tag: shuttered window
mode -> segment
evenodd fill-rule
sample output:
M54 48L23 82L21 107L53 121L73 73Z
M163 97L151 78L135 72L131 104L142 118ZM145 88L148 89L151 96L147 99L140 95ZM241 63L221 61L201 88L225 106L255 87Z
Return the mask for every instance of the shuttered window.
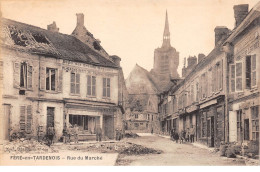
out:
M25 131L25 127L26 123L25 125L26 121L26 106L20 106L20 129L21 131Z
M87 78L87 95L90 96L96 96L96 78L97 77L88 75Z
M256 55L252 55L251 58L252 61L251 62L252 65L251 70L251 84L252 88L254 86L256 86L256 77L257 79L256 74L256 63L257 65L256 59Z
M74 94L80 94L80 74L72 73L71 74L71 93Z
M236 91L242 91L242 62L238 62L240 63L236 63Z
M230 65L230 90L231 92L235 92L235 65Z
M103 78L103 97L110 97L110 78Z
M31 133L32 131L33 116L32 113L32 106L30 105L26 106L20 106L20 130L25 132L27 133Z
M20 62L14 62L13 79L14 77L13 82L14 88L32 89L33 75L33 67L31 66L26 62L18 63Z

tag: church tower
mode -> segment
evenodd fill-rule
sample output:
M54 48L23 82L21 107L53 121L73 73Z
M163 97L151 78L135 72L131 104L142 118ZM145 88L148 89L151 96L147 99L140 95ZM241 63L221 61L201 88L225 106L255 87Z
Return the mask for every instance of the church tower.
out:
M175 51L177 50L171 46L170 37L170 32L169 28L168 15L166 10L165 25L163 35L163 42L161 47L154 50L154 64L152 72L158 79L162 85L169 83L171 79L178 79L179 77L177 70L179 63L179 52Z

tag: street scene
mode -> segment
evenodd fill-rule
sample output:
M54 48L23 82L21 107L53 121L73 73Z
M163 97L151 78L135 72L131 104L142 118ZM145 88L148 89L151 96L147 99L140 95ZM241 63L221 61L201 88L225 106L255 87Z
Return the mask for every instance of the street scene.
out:
M227 166L259 166L259 126L260 84L260 1L253 0L246 3L242 0L232 0L225 2L215 0L207 1L179 0L155 2L148 0L118 2L111 0L100 2L90 0L73 2L69 0L62 2L13 2L3 1L0 5L1 32L0 37L0 159L0 166L36 165L51 166ZM14 12L21 10L21 16Z

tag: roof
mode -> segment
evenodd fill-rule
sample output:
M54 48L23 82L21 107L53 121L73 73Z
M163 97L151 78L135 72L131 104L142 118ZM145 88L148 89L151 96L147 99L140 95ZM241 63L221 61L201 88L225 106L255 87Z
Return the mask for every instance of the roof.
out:
M35 54L38 54L55 57L60 59L79 62L90 64L97 66L117 68L117 65L108 59L99 54L93 50L87 45L82 42L78 39L73 36L56 32L54 32L34 26L18 22L13 20L2 18L2 24L0 38L0 42L2 46L9 48L23 51Z

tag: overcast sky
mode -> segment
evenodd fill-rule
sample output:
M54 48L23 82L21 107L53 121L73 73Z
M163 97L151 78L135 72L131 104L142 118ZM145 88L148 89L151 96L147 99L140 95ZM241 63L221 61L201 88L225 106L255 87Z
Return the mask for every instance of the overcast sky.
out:
M171 44L180 54L180 64L178 69L179 75L183 66L183 59L189 55L196 56L200 53L208 54L214 48L214 30L215 26L226 26L230 29L234 29L234 18L233 5L242 4L249 4L250 10L259 0L44 0L7 0L2 0L1 5L1 9L3 17L26 23L46 29L47 25L55 21L61 33L71 34L76 25L76 13L84 13L85 17L85 26L97 39L101 40L101 44L110 55L117 55L122 58L121 63L126 78L133 68L136 63L150 71L153 66L154 53L154 49L161 46L165 19L165 12L167 8L171 37Z

